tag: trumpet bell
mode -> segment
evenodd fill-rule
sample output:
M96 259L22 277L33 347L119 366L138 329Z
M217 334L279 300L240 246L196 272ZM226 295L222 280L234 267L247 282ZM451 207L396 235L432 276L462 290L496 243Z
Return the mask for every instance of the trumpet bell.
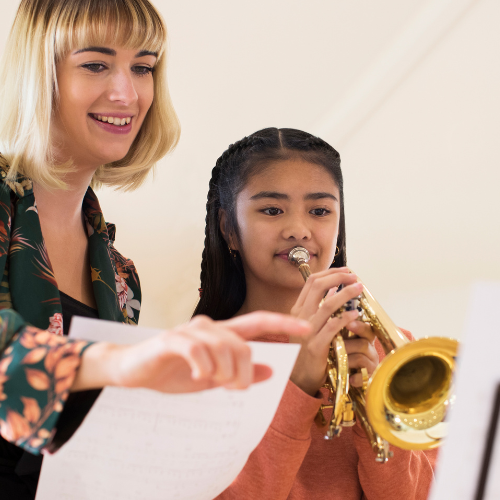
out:
M366 412L374 431L389 442L402 449L428 449L438 447L445 436L447 423L444 421L447 410L453 401L452 379L458 347L458 340L434 337L417 340L406 344L389 353L377 368L373 374L366 393Z

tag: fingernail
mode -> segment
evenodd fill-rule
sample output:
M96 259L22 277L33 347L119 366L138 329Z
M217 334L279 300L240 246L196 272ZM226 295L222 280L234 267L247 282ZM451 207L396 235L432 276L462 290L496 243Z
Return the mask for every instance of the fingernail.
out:
M356 283L355 285L356 289L360 290L360 292L363 288L363 284L361 283Z

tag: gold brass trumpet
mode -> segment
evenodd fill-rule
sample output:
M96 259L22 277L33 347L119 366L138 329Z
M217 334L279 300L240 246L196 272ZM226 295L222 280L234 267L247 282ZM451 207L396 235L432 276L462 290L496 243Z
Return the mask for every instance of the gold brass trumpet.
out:
M411 342L393 322L363 284L363 290L357 298L350 301L332 315L336 316L347 310L359 309L360 320L370 324L386 355L369 380L365 370L363 388L349 388L349 371L343 337L349 336L347 331L340 332L333 340L327 363L327 380L325 386L330 392L331 405L322 405L319 416L323 426L327 424L323 414L323 409L332 408L332 414L325 438L330 439L340 433L342 426L354 425L354 412L369 440L379 462L386 462L392 454L389 450L388 443L403 449L431 449L440 445L445 434L445 418L447 409L453 401L452 380L459 343L455 339L435 337L421 339ZM308 263L310 256L308 250L302 247L295 247L289 252L288 260L297 266L306 282L311 273Z

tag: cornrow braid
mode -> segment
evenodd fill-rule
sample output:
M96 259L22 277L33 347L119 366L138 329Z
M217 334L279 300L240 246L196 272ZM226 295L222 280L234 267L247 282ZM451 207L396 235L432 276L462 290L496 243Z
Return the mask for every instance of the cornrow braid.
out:
M257 137L248 136L232 144L217 160L210 179L206 208L205 244L203 250L200 277L201 287L200 300L194 314L207 314L216 319L225 319L223 312L229 308L232 313L229 317L235 314L243 302L246 292L246 285L241 258L237 252L234 257L230 255L228 245L224 239L219 226L220 220L220 209L224 208L232 216L235 208L224 203L229 190L229 198L233 198L230 192L234 184L232 172L228 172L233 164L237 164L241 156L243 156L255 146L263 142ZM215 291L226 289L225 300Z
M339 251L332 266L339 267L346 265L345 239L345 223L343 205L343 181L340 165L340 157L336 150L323 140L300 130L269 128L254 133L230 145L218 159L212 171L207 198L206 210L205 243L202 255L200 279L200 299L193 315L205 314L214 319L227 319L235 315L243 304L246 294L246 282L241 258L238 252L229 252L227 239L234 238L239 242L239 233L236 215L236 202L238 195L245 186L250 176L256 174L273 162L299 157L322 166L331 174L339 189L340 195L340 214L339 231L337 243ZM224 231L221 230L221 211L225 212L225 222Z

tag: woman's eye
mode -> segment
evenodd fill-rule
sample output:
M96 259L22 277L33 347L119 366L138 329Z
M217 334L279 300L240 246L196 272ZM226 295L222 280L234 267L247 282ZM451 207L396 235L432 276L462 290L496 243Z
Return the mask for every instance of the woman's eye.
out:
M100 63L89 63L87 64L83 64L82 67L94 73L99 73L105 69L106 69L106 66Z
M275 207L272 207L262 210L263 213L267 215L274 216L280 215L280 214L284 212L280 209Z
M329 210L325 208L317 208L312 210L309 212L316 216L322 217L327 215L332 212Z
M135 66L131 69L136 75L141 76L145 76L153 73L154 70L155 69L149 66Z

